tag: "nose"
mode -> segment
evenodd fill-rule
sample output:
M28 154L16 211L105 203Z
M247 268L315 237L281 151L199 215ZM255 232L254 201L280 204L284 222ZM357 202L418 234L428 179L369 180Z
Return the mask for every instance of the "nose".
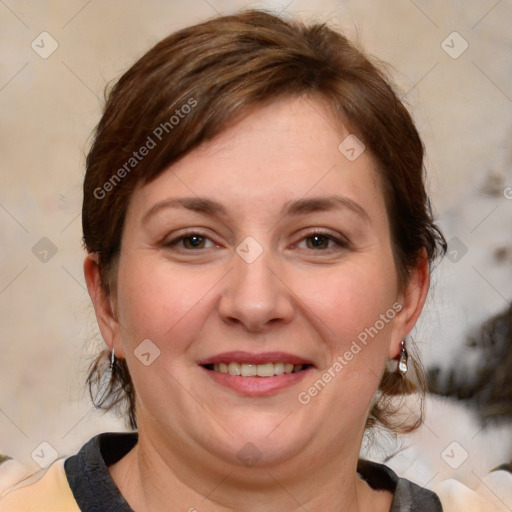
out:
M266 331L271 325L286 324L293 318L294 310L291 290L280 275L279 267L267 251L263 252L256 260L249 263L237 254L234 255L234 267L225 280L219 305L219 313L225 323L241 325L250 332Z

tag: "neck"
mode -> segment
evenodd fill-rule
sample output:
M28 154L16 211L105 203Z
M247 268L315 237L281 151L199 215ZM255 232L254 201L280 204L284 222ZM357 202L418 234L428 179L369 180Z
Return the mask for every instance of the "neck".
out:
M244 509L248 512L259 512L274 510L289 512L308 510L322 510L326 512L336 512L389 511L393 495L384 491L374 491L356 475L357 452L333 457L331 453L308 458L308 454L299 454L283 464L266 467L242 467L219 462L208 454L194 460L189 448L179 443L174 447L166 440L165 446L154 444L143 431L139 431L139 441L133 450L110 468L111 475L132 508L138 512L153 511L182 510L190 512L224 512Z

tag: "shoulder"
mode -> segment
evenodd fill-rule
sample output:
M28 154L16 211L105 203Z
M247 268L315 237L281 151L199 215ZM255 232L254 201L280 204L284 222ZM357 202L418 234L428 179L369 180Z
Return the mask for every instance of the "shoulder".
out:
M60 459L52 464L49 468L34 477L25 479L2 495L0 499L0 512L79 512L80 510L77 505L72 492L69 486L64 469L64 459Z
M480 481L480 484L474 489L468 487L456 479L450 479L440 482L435 488L436 493L438 494L442 502L444 512L456 512L463 510L466 512L510 512L512 509L512 473L504 469L493 471Z
M443 512L441 502L437 494L433 491L418 485L404 478L400 478L394 471L385 465L365 460L359 460L357 469L362 478L374 489L385 489L391 491L394 496L391 509L391 512L414 512L418 511L427 512Z
M133 447L137 441L137 433L104 433L93 437L74 455L54 462L48 469L26 476L26 472L21 472L16 477L11 470L8 475L0 474L0 512L79 512L83 510L114 510L131 512L132 510L121 495L110 475L107 466L115 462Z
M511 512L512 505L512 464L504 465L491 472L481 479L479 485L474 489L453 478L440 481L428 489L420 486L404 478L400 478L394 471L385 465L364 460L360 460L358 466L358 472L365 481L374 489L387 489L394 493L393 505L390 512L461 512Z

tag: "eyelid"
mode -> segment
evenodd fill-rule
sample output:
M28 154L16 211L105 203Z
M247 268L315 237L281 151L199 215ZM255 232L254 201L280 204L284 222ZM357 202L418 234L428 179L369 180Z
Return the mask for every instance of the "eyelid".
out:
M293 244L293 248L308 238L316 235L323 236L333 242L340 248L350 248L351 244L347 237L342 234L330 230L326 228L320 228L316 227L303 230L298 241ZM182 240L195 235L199 236L208 240L217 247L220 245L204 230L200 228L187 228L175 235L169 240L166 237L161 244L165 247L170 247L177 246ZM179 248L186 252L194 252L211 248L210 246L205 248L191 249ZM319 250L308 249L317 252L328 252L331 250L336 249L336 247L330 247L332 248Z
M305 239L315 235L319 235L324 236L328 238L336 243L341 246L346 247L350 246L351 244L348 238L342 234L337 232L332 231L326 228L311 228L305 232L301 232L301 236L297 244Z
M192 236L197 235L203 238L210 240L216 247L220 245L205 231L199 228L187 228L178 234L174 235L171 239L165 238L162 242L163 247L170 247L176 245L184 239ZM192 250L182 249L186 251L190 251Z

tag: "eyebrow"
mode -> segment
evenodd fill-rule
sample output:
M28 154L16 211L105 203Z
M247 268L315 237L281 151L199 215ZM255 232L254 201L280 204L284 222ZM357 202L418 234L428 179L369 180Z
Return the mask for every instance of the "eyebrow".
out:
M331 211L337 209L347 209L359 216L366 222L370 222L370 217L364 208L357 203L347 197L336 195L319 197L305 198L287 202L281 212L281 216L298 216L316 212L322 212ZM166 200L156 203L144 214L142 222L147 222L149 218L162 210L170 208L182 208L213 217L228 217L228 210L219 202L207 198L199 197L186 197Z
M358 215L360 217L367 222L370 222L370 217L364 208L352 200L344 196L336 195L322 197L304 198L297 200L288 202L283 209L282 215L300 215L317 212L331 211L335 209L347 209Z
M159 211L170 208L183 208L210 216L216 217L227 216L228 213L226 209L222 204L207 198L195 197L186 197L161 201L153 205L143 216L142 222L145 222Z

